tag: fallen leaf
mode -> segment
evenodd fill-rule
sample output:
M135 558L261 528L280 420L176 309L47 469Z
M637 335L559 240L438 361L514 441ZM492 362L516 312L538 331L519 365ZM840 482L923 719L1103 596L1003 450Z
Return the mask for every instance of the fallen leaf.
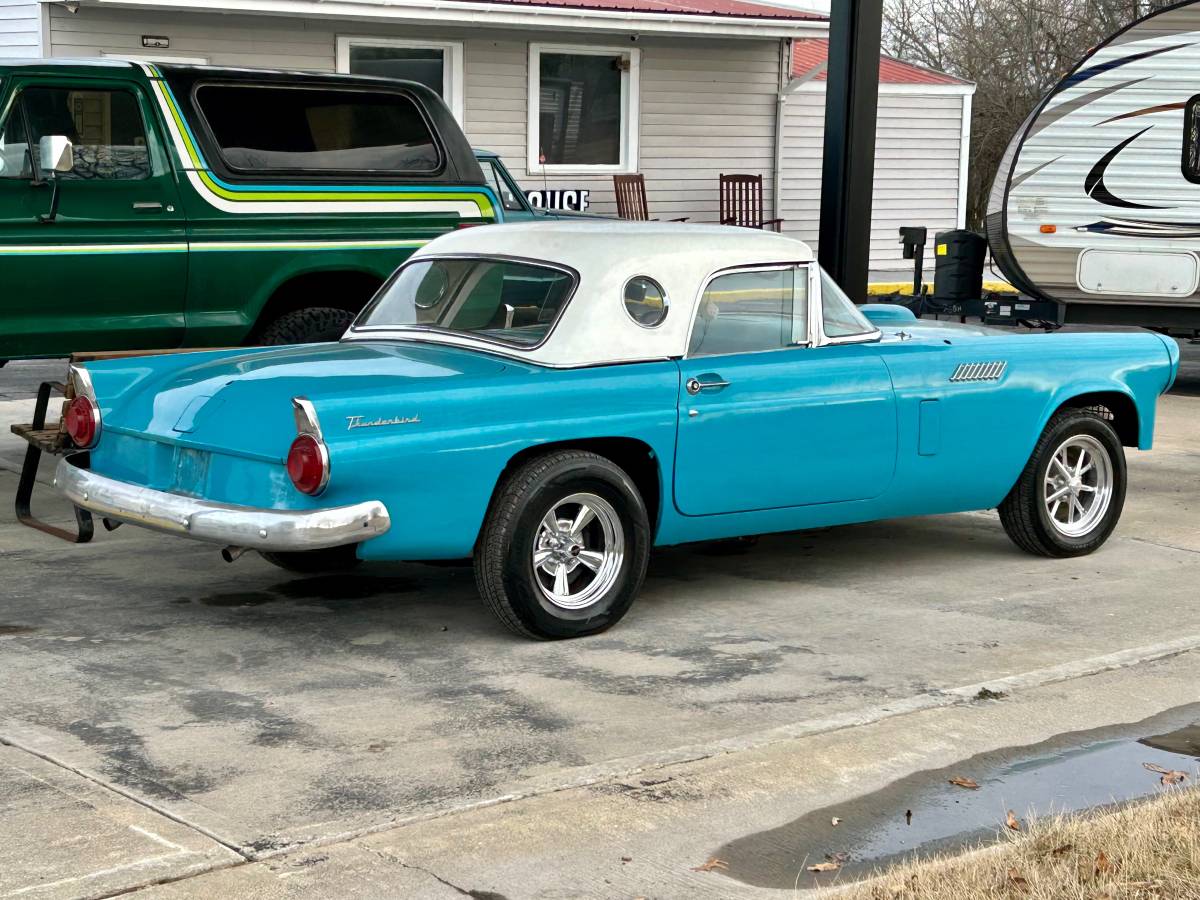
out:
M632 861L632 858L627 856L622 856L620 860L624 863L628 863Z
M1029 892L1029 884L1027 879L1021 875L1019 871L1015 868L1008 869L1008 883L1014 887L1024 892Z
M980 785L972 779L960 776L957 776L949 780L949 784L962 788L972 790L976 790L980 789Z
M1073 845L1067 844L1054 849L1051 855L1055 858L1060 858L1068 853L1073 849Z
M1095 859L1095 875L1106 874L1114 871L1115 867L1104 852L1102 850Z
M832 827L837 827L841 825L842 819L834 816L831 820Z
M829 861L813 865L807 867L807 871L813 873L821 873L837 871L841 868L841 864L836 862Z
M1014 831L1020 831L1021 827L1020 823L1012 809L1007 812L1006 824L1008 828Z
M703 872L710 872L716 870L728 870L728 864L724 861L717 858L710 858L707 862L702 865L697 867L693 867L692 871Z

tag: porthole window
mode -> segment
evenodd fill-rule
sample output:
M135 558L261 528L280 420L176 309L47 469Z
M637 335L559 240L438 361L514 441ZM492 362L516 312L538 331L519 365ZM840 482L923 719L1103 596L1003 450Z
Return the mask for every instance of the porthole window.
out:
M647 277L637 277L627 282L624 292L624 305L631 318L639 325L646 328L653 328L662 324L668 314L668 301L665 293L658 283Z

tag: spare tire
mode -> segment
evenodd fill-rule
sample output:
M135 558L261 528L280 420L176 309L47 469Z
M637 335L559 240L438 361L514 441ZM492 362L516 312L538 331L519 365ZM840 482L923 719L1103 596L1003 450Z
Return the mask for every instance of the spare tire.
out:
M264 329L258 343L268 346L331 342L339 340L355 319L356 314L348 310L336 308L312 307L289 312L276 319Z

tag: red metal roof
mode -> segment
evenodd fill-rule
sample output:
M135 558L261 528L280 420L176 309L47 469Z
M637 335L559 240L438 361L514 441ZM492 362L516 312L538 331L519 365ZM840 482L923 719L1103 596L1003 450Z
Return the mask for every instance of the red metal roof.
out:
M943 85L965 85L970 83L950 75L926 68L884 55L880 62L880 82L886 84ZM800 78L828 61L829 41L824 39L802 39L794 41L792 75ZM821 82L827 79L827 73L823 71L816 77Z
M825 21L827 17L819 13L741 0L487 0L499 4L572 8L584 10L604 10L629 12L769 19Z

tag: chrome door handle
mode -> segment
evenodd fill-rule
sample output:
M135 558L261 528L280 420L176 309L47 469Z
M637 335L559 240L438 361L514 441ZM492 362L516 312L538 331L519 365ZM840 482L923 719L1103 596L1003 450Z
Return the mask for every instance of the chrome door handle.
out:
M732 386L730 382L722 380L714 380L702 381L696 378L690 378L686 384L686 389L690 395L697 395L705 391L723 389Z
M135 211L150 212L161 212L164 208L162 203L157 201L141 201L132 203L132 207Z

